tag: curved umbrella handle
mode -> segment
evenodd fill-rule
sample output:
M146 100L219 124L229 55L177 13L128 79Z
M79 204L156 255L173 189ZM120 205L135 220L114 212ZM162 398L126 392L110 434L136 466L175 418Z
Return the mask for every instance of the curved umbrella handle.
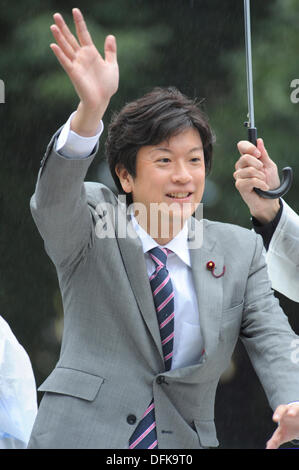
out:
M291 187L293 180L293 171L291 167L285 167L282 171L283 174L281 179L281 183L279 187L273 190L266 191L256 188L253 189L258 195L264 198L271 199L275 199L284 196L288 192ZM256 146L257 144L257 130L254 126L254 128L248 128L248 140ZM246 127L248 127L248 123L245 123Z
M257 188L254 188L255 192L260 196L264 198L273 199L281 197L285 195L289 190L292 184L293 178L293 171L291 167L286 167L282 169L282 174L281 183L279 187L273 190L265 191L261 190Z

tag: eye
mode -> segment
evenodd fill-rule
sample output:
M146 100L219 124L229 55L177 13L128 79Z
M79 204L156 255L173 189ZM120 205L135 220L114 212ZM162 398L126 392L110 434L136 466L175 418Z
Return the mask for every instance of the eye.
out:
M158 162L165 163L171 162L169 161L171 160L167 157L163 157L159 159Z
M196 162L194 163L201 162L202 161L202 157L192 157L191 160L191 162Z

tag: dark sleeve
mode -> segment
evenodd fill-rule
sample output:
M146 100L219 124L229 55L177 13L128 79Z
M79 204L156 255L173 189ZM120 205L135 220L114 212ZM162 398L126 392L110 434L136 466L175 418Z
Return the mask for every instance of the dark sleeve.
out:
M268 250L271 239L280 220L282 214L283 206L283 205L280 198L279 200L280 206L280 208L277 214L273 220L266 224L262 224L254 217L251 218L253 228L257 234L259 234L262 236L265 249Z

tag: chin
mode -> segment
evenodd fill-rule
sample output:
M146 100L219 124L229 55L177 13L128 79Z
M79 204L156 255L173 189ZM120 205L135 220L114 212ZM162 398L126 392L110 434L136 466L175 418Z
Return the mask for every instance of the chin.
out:
M179 222L179 220L182 224L191 217L194 212L195 212L197 205L193 204L189 204L179 205L181 206L177 208L172 208L170 205L169 208L168 215L169 219L175 221Z

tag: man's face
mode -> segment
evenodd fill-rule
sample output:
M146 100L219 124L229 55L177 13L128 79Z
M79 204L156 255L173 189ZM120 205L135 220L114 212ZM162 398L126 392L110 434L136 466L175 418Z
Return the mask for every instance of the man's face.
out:
M148 225L150 221L149 214L153 214L158 207L161 214L166 214L171 225L174 219L180 219L182 224L193 214L201 200L204 192L205 174L204 152L199 132L193 128L189 128L157 145L143 146L138 150L136 162L136 177L134 178L124 169L119 172L121 184L125 192L131 192L134 205L145 208L147 215L147 230L150 234Z

